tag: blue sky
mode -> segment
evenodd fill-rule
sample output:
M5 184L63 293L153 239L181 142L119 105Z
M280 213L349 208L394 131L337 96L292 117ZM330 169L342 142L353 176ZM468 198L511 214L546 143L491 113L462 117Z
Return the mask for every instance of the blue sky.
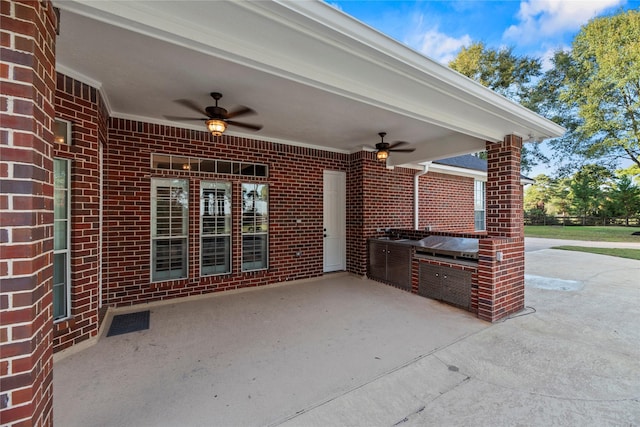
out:
M462 1L454 0L382 1L326 0L331 4L368 25L441 62L446 63L453 58L462 47L474 41L484 41L489 47L513 46L518 55L529 55L545 59L550 57L555 50L569 47L572 39L582 26L594 17L615 13L621 9L640 9L640 0L555 0L489 1L473 0Z
M446 64L455 57L461 48L479 40L491 48L513 47L516 54L542 58L544 68L549 68L549 59L556 50L569 48L574 37L583 25L594 17L614 14L620 10L640 9L640 0L514 0L510 1L492 0L417 0L413 1L351 0L325 0L330 4L383 33L440 62ZM540 164L527 174L533 176L541 173L552 174L554 168ZM547 145L542 143L543 152L550 154ZM624 162L623 167L630 165Z

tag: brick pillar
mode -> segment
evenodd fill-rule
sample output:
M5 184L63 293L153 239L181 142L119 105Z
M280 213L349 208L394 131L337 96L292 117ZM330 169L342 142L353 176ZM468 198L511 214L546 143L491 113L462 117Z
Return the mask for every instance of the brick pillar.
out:
M13 1L1 0L0 5L0 19L2 23L0 82L0 345L0 424L5 425L52 425L52 325L53 169L52 154L55 80L55 14L49 1Z
M524 222L520 168L522 144L522 138L510 134L500 143L487 143L487 153L488 171L486 191L487 219L487 231L489 236L513 238L523 237L524 230L523 226Z
M520 169L522 138L509 134L501 143L487 143L488 173L486 191L486 216L488 237L480 241L478 273L478 317L492 322L518 311L524 308L524 223Z

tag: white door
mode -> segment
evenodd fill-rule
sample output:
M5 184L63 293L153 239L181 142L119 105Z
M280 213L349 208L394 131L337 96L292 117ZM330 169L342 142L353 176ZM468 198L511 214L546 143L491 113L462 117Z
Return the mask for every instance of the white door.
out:
M323 225L324 243L323 247L324 259L324 272L342 271L346 269L346 176L345 172L324 170L323 184L323 206L324 216Z

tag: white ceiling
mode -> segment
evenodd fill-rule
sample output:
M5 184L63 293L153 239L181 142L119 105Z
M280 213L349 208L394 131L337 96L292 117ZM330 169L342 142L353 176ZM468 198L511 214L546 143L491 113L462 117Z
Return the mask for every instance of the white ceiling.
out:
M561 135L562 128L392 40L324 3L315 1L260 2L188 1L140 2L53 1L61 10L60 34L56 46L57 70L99 88L105 97L112 116L203 130L204 122L170 120L167 116L199 117L176 100L189 100L203 107L215 104L209 93L215 91L224 93L219 105L231 110L240 105L251 107L258 114L236 120L265 125L258 133L230 127L229 134L299 145L315 146L337 151L354 152L379 141L378 132L387 131L387 141L406 140L417 148L416 153L392 155L392 164L416 163L481 150L487 140L498 140L510 133L540 139Z

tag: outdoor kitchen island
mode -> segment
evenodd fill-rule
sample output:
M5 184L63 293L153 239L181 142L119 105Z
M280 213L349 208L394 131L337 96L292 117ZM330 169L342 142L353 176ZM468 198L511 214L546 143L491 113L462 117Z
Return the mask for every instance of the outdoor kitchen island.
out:
M382 237L369 239L368 247L369 251L368 277L416 294L448 303L472 312L477 312L477 303L473 304L474 298L477 302L477 282L479 238L438 235L430 235L421 239Z

